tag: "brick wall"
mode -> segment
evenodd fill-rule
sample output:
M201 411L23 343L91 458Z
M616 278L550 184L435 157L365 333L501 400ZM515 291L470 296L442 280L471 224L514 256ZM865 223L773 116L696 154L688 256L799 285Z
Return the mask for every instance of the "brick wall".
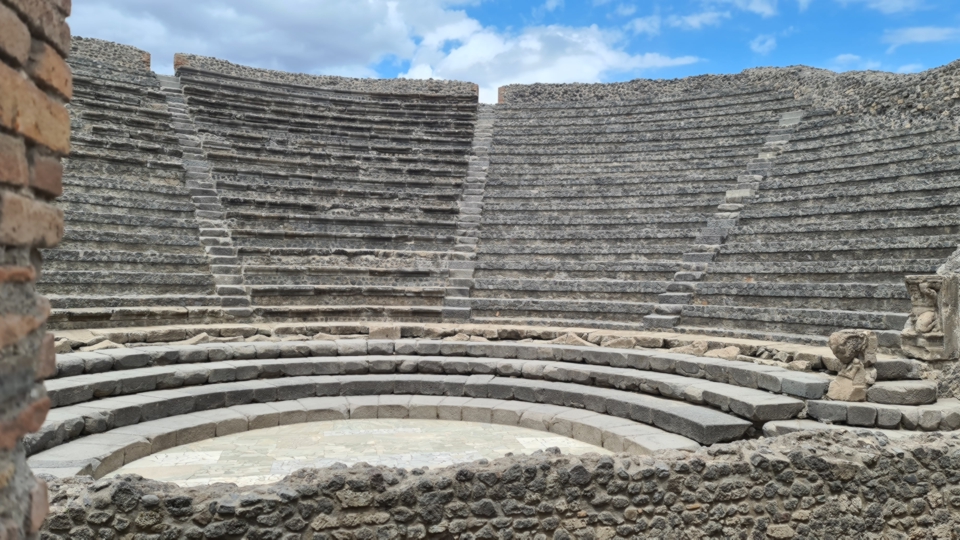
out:
M60 159L69 152L70 123L65 104L72 95L72 75L64 60L70 48L70 30L65 20L71 10L71 0L0 0L0 540L35 538L47 511L47 487L35 478L26 465L21 437L40 428L51 405L41 380L55 371L52 335L47 335L45 323L50 311L50 303L36 292L34 284L41 269L39 249L56 245L63 236L63 213L49 203L62 192Z

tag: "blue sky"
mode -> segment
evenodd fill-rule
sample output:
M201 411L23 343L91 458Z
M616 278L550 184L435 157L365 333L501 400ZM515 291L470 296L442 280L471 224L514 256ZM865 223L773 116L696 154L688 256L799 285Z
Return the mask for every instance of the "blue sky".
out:
M151 51L156 72L171 72L173 52L188 52L214 56L243 64L309 73L373 77L430 77L478 82L483 102L495 100L497 86L513 83L550 82L608 82L644 78L672 78L708 73L734 73L750 67L804 64L838 71L872 69L912 73L960 59L960 0L517 0L85 0L75 3L71 23L75 35L118 41Z

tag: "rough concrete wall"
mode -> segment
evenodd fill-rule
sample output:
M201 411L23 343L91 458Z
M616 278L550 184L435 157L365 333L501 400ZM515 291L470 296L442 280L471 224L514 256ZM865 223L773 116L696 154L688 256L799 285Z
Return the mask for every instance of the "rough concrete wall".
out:
M93 38L86 38L74 36L71 44L70 57L79 57L114 65L123 69L138 71L150 71L151 63L151 57L149 53L131 46Z
M333 76L323 76L286 72L243 66L215 58L189 54L177 53L174 60L174 67L178 70L183 67L214 72L239 78L246 78L266 82L295 85L352 92L416 94L429 94L449 96L460 96L477 99L479 90L476 84L467 82L438 80L392 79L364 79Z
M301 470L274 485L244 488L224 484L200 488L181 488L132 476L98 481L76 478L51 482L53 506L42 538L172 538L360 540L411 538L605 540L616 538L700 538L785 539L860 538L865 539L956 538L960 530L960 440L934 435L895 444L881 436L821 432L719 445L693 453L660 453L650 457L559 456L550 452L461 465L435 471L376 468L361 465L320 470Z
M70 123L65 104L72 95L72 78L64 60L70 48L70 31L65 21L71 9L71 0L0 0L0 540L35 538L47 510L47 486L35 479L26 464L22 436L39 429L51 405L41 380L56 371L53 336L46 333L45 321L51 311L48 301L36 293L34 284L42 266L38 249L57 245L63 234L63 214L49 203L62 192L60 158L69 152Z
M670 80L639 79L621 83L597 84L546 84L510 85L500 89L500 103L515 104L555 101L593 102L606 100L625 101L701 92L723 92L750 86L790 91L799 99L810 100L815 108L835 111L839 114L864 116L893 127L901 127L938 121L947 121L960 125L960 60L916 74L898 74L874 71L836 73L831 71L803 66L749 69L734 75L706 75Z

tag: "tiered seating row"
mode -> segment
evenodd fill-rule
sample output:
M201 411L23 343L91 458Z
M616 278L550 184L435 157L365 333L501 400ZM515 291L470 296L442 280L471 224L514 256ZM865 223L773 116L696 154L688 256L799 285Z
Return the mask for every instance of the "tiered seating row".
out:
M803 121L775 163L771 175L760 184L758 195L741 212L738 226L728 238L697 291L698 305L685 307L680 327L693 332L724 333L822 343L830 333L844 327L867 328L880 332L883 347L896 347L911 304L902 280L906 274L932 274L960 242L960 200L951 192L960 172L957 147L960 136L946 125L883 131L825 114L814 114Z
M50 298L53 306L52 326L61 328L128 325L140 319L158 323L200 322L222 318L219 299L214 295L208 260L198 238L198 225L188 190L184 187L184 166L180 147L154 73L145 70L123 69L77 57L70 58L76 97L70 107L72 123L72 153L64 163L64 195L59 203L66 216L66 235L58 249L44 252L45 266L39 289Z
M476 116L476 97L390 94L340 91L285 84L253 77L244 79L185 67L178 72L184 96L212 170L212 185L239 261L242 285L249 292L255 318L274 321L288 318L440 320L449 283L449 262L467 258L457 251L459 207Z
M653 314L663 294L673 291L671 281L678 272L701 271L703 266L683 260L701 240L701 231L709 227L715 211L761 149L767 136L776 129L782 112L797 109L793 96L763 89L746 89L739 93L706 94L630 102L512 104L499 104L482 217L481 236L471 304L473 317L480 322L542 322L642 329L644 316Z

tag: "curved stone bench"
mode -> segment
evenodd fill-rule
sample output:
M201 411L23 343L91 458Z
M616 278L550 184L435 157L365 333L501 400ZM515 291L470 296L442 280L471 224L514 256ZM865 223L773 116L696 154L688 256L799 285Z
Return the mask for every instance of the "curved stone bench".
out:
M149 421L195 412L247 404L329 396L409 394L500 399L572 407L629 419L690 438L702 444L710 444L742 438L753 427L753 423L707 407L621 390L554 381L499 377L494 375L365 374L361 375L324 375L251 380L151 391L126 396L108 397L92 402L53 409L39 431L24 440L30 454L58 446L75 438Z
M648 454L661 450L695 450L700 447L696 442L641 423L580 409L566 407L482 398L429 396L400 394L382 396L316 397L267 403L249 404L185 414L166 419L150 421L83 438L34 455L27 461L34 472L61 477L87 475L99 478L133 461L177 446L245 431L299 423L353 419L386 418L432 419L490 423L516 426L555 433L617 452Z
M246 360L190 365L165 366L74 377L49 381L46 389L54 407L65 407L90 402L98 398L139 394L160 389L169 389L237 381L318 375L341 375L401 373L405 374L490 375L559 382L565 382L644 393L716 408L753 422L763 422L793 418L804 409L804 401L763 391L676 375L605 366L583 365L532 360L515 360L459 357L361 356L346 358L311 358L291 360Z
M826 393L831 378L822 375L793 371L778 367L646 349L622 349L503 341L499 342L470 342L421 339L379 340L346 339L330 341L215 343L187 346L162 346L133 349L109 349L96 352L57 355L58 374L50 379L109 371L176 364L215 361L281 358L383 355L448 356L569 362L667 373L787 395L802 399L821 399Z

